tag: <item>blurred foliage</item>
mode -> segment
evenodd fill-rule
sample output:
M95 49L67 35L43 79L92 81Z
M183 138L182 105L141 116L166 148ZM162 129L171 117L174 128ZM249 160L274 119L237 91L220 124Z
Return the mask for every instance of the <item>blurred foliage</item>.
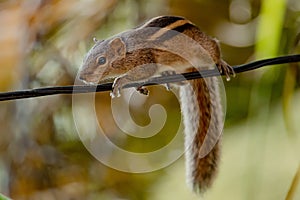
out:
M93 36L102 39L133 27L154 16L171 14L184 16L199 26L204 31L220 40L224 59L233 66L264 57L300 53L300 0L232 0L228 1L196 0L185 1L181 0L98 0L80 1L58 0L9 0L0 2L0 68L0 91L4 91L55 85L72 85L85 54L92 45ZM64 95L6 102L0 102L0 192L14 199L197 199L185 185L184 158L164 169L146 174L136 174L124 173L104 166L91 155L82 144L77 134L72 114L72 97ZM292 182L299 166L299 133L300 69L299 64L295 64L268 67L241 74L229 82L225 81L227 100L227 114L224 133L223 157L219 175L213 188L206 193L204 199L284 199L291 187L294 192L294 199L300 198L299 189L293 187ZM117 144L130 151L141 152L160 148L170 141L180 119L179 104L175 96L159 87L151 87L151 96L131 108L132 119L140 125L145 125L149 123L148 111L152 104L161 104L166 109L168 119L164 128L158 135L145 141L130 138L124 142L115 136L120 132L114 123L110 111L110 98L108 93L97 94L96 105L98 120L103 123L110 138ZM88 116L82 115L83 120Z
M5 196L0 194L0 200L11 200L9 198Z

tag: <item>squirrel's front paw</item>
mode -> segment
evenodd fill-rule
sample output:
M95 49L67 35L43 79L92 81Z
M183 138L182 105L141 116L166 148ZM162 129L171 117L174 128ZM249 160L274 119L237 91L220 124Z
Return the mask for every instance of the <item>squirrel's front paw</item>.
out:
M111 90L110 95L112 98L119 97L120 97L121 93L120 95L120 90L121 90L124 84L122 80L122 77L119 77L115 79L112 86L112 92Z
M121 90L124 86L125 85L132 82L132 80L126 76L116 77L115 79L112 86L112 90L110 94L110 95L113 99L115 97L119 97L121 96L120 92ZM149 93L148 89L142 86L138 87L135 89L141 94L145 95L149 95Z
M110 93L110 95L112 98L119 97L120 97L120 89L114 88L113 89Z

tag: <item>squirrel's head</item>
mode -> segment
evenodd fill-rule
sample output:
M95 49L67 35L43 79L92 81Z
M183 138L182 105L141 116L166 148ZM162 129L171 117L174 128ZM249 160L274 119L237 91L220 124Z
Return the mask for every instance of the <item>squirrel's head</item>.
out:
M96 84L106 80L112 78L120 73L118 67L113 67L113 62L120 59L125 58L126 54L126 46L122 39L118 37L114 38L100 41L94 40L96 43L88 53L84 60L79 72L79 79L87 83L92 84Z

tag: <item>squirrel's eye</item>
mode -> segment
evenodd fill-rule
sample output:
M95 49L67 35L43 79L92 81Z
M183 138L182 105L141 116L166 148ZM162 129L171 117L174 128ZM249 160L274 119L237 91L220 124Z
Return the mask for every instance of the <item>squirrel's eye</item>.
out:
M105 64L106 62L106 58L104 57L99 57L97 61L98 64L101 65Z

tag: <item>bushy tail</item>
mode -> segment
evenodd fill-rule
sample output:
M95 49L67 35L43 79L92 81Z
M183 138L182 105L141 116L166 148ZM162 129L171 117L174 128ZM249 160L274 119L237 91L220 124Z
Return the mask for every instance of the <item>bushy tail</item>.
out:
M219 142L223 126L223 115L218 88L218 79L214 77L210 78L191 80L189 85L182 86L180 92L185 129L186 167L188 184L197 192L203 192L212 185L214 179L217 173L220 154L220 146Z

